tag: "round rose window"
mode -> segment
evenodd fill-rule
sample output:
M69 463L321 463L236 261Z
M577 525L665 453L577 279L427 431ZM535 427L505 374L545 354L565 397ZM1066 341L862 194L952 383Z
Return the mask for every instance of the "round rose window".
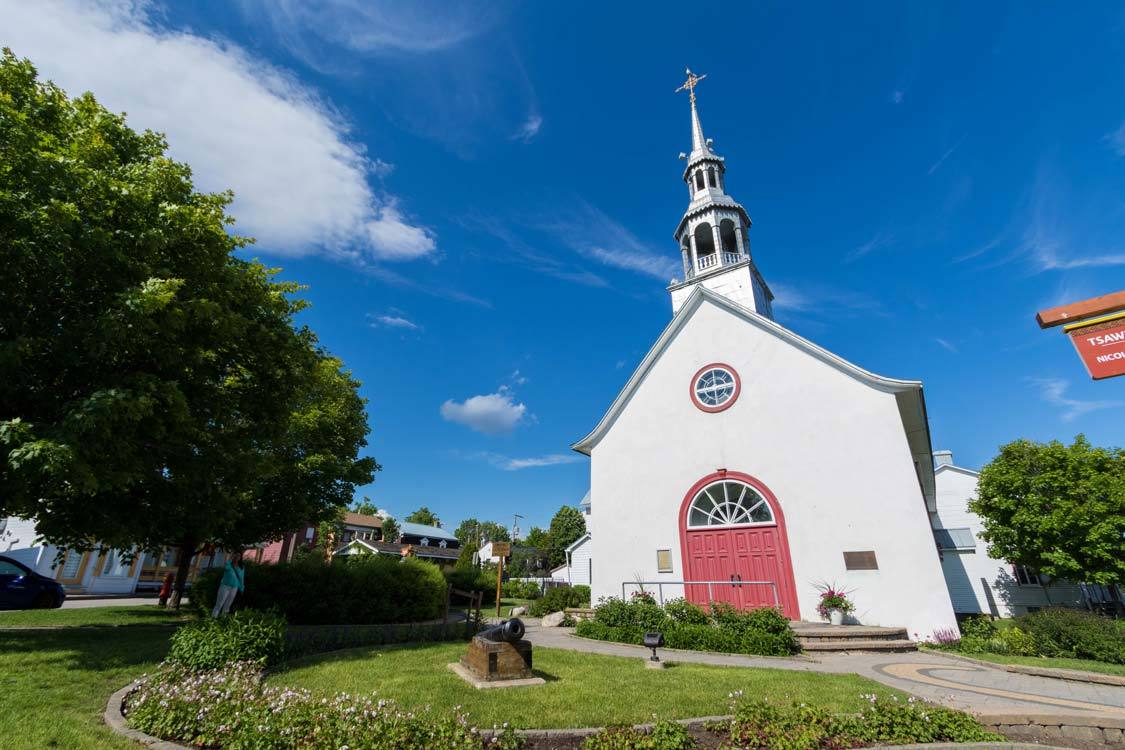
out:
M698 371L692 379L691 388L691 397L696 406L702 410L710 412L718 412L730 407L738 397L740 390L740 380L734 369L725 364L715 363L706 366Z

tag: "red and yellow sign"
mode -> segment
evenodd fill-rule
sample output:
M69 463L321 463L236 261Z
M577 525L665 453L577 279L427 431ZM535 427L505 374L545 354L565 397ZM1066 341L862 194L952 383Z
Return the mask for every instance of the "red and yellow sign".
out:
M1074 346L1092 378L1096 380L1125 375L1125 311L1113 314L1090 319L1064 326L1064 331L1070 336Z

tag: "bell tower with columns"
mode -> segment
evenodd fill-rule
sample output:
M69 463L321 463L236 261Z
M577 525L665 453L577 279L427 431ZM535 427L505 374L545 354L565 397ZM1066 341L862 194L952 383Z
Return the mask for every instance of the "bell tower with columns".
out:
M695 87L707 76L697 76L688 68L686 81L676 92L688 90L691 108L692 150L689 154L679 154L687 162L682 176L689 190L690 202L675 231L675 238L680 248L684 275L684 280L673 279L669 287L675 314L697 285L701 285L773 320L772 304L773 295L752 260L748 233L752 223L746 210L725 192L725 160L712 151L712 140L705 138L696 105Z

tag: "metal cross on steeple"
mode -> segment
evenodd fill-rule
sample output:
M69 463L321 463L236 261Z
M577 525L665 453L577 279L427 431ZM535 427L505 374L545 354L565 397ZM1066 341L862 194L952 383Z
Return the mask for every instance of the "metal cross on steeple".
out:
M707 77L706 74L698 76L693 73L690 68L686 68L687 79L683 85L676 89L676 93L686 90L689 92L690 101L694 105L696 99L694 89L700 82Z

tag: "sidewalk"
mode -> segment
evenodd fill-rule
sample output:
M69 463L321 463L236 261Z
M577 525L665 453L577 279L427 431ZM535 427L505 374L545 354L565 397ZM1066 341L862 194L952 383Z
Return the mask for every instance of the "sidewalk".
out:
M934 702L984 715L1011 714L1021 712L1043 715L1066 715L1087 714L1125 718L1125 687L1074 682L1007 672L1002 669L973 665L932 652L835 654L810 657L767 657L660 649L659 653L664 660L726 666L783 669L811 672L854 673ZM543 628L533 621L528 624L526 639L538 646L625 657L646 658L651 652L643 647L577 638L571 628Z

